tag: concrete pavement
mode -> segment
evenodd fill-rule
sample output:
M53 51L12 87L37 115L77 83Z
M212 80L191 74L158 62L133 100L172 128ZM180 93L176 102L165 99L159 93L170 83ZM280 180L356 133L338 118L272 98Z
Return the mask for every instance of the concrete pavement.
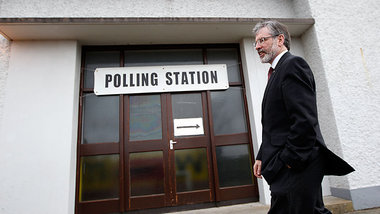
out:
M269 207L268 205L264 205L260 203L256 202L257 203L250 203L234 205L217 207L203 209L175 212L173 213L180 214L209 214L213 213L222 214L267 214ZM334 214L380 214L380 204L378 208L364 210L354 211L351 201L330 196L326 196L328 197L324 197L324 202L327 208Z

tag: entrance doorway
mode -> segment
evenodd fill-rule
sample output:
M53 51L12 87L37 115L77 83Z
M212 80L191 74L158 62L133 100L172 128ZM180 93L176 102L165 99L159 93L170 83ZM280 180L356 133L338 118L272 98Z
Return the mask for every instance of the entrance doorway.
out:
M253 152L248 122L244 88L237 45L182 47L177 46L131 47L84 47L83 52L80 116L80 130L78 142L78 161L76 213L117 213L142 209L168 207L191 204L243 200L258 201L257 183L252 173ZM98 67L116 67L131 66L213 64L227 64L230 88L228 90L196 92L100 96L93 95L93 71Z
M214 186L211 153L210 137L207 117L205 92L201 93L172 94L152 95L139 95L130 97L130 131L128 148L130 180L130 193L131 209L137 209L146 208L149 200L149 207L174 206L184 204L189 204L214 201Z

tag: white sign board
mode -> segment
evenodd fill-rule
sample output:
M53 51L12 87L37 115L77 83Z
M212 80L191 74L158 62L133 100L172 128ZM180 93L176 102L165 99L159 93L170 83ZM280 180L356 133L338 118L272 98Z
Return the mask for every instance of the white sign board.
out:
M203 118L185 118L181 119L174 119L174 136L189 136L200 135L204 135L203 120Z
M228 89L229 86L228 81L227 68L225 64L214 64L212 65L197 65L175 66L154 66L132 67L102 68L97 68L94 73L94 93L97 95L122 94L151 93L156 93L180 91L220 90L223 89Z

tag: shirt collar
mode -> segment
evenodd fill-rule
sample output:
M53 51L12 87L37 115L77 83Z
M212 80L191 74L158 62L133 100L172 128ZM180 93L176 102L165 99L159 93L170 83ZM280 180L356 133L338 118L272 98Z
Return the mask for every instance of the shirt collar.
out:
M283 55L287 52L289 51L287 50L285 50L278 55L276 57L272 63L271 66L274 70L276 66Z

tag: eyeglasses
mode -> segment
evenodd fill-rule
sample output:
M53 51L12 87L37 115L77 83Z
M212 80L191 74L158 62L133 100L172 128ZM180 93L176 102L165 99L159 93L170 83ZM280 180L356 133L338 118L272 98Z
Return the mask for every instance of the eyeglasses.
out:
M279 34L275 35L270 35L272 36L263 37L259 39L256 41L255 41L254 45L256 48L257 44L261 45L270 38L273 38L278 36Z

